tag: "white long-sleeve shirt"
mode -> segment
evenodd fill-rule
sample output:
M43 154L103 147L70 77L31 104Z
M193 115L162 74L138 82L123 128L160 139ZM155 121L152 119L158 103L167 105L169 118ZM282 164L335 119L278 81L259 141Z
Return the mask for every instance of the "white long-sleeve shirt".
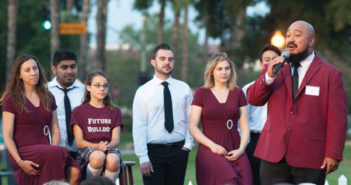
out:
M139 88L135 95L133 105L133 136L135 152L139 159L140 163L148 162L149 160L147 146L148 143L157 144L163 144L177 142L185 139L185 143L183 147L185 147L191 150L194 145L194 140L190 134L188 128L190 112L190 108L193 97L190 87L184 82L169 77L167 80L172 99L172 105L174 124L174 129L170 134L165 128L164 100L163 92L164 88L162 84L162 80L154 76L154 78Z
M265 105L261 106L254 106L250 104L248 104L248 113L249 121L250 131L256 131L261 132L267 119L267 102ZM254 81L247 84L242 89L246 97L246 95L248 87L254 83Z

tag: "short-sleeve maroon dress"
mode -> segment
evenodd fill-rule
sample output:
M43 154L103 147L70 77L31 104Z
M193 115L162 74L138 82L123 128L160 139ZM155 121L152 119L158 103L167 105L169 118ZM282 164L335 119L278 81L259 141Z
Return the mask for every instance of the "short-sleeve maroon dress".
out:
M7 96L4 100L3 105L3 112L6 111L15 114L15 123L14 127L13 138L20 156L21 156L22 160L29 160L39 164L40 174L35 176L27 175L17 164L9 153L9 160L14 172L14 178L18 185L41 185L46 182L53 180L65 180L65 171L67 167L73 166L77 168L80 168L79 164L70 157L66 149L60 146L53 146L49 144L48 129L50 128L52 117L52 112L57 108L54 100L52 97L52 103L51 110L47 111L41 101L39 107L35 107L27 98L26 105L28 112L24 110L20 112L18 107L14 102L11 96Z
M195 93L192 105L196 105L202 107L202 111L201 120L203 132L207 137L217 144L221 145L228 151L239 148L240 144L240 137L237 128L238 119L240 118L240 107L247 105L247 104L244 94L240 88L235 88L231 90L225 103L219 103L218 101L210 89L206 88L198 88ZM196 177L198 185L221 185L225 184L236 185L252 185L252 176L249 162L245 152L237 161L229 161L223 156L214 153L204 145L200 144L197 152L196 161Z

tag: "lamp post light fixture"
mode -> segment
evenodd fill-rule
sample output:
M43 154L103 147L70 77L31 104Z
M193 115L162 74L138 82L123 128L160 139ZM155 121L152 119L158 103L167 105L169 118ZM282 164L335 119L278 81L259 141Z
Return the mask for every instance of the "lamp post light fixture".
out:
M279 48L280 49L284 48L285 44L285 39L281 32L278 29L274 34L271 39L271 44Z

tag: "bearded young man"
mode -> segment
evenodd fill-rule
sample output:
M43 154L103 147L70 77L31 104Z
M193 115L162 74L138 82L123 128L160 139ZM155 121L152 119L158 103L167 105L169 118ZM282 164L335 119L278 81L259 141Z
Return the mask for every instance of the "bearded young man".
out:
M139 88L135 94L133 106L133 135L135 152L139 159L140 163L140 168L143 178L144 185L179 185L184 184L185 173L188 159L188 155L194 144L193 139L188 130L190 107L193 98L191 90L186 83L172 78L171 74L174 67L175 60L173 52L169 45L165 44L160 44L154 50L151 62L155 70L154 78Z
M58 107L57 110L59 126L61 134L61 138L60 145L66 148L70 153L74 158L78 149L74 140L74 137L72 133L70 133L68 127L70 123L71 111L76 107L82 104L83 99L85 91L85 85L77 80L77 58L75 54L71 51L65 50L57 50L54 54L53 61L51 68L52 71L55 76L54 79L47 84L49 91L54 95L56 103Z
M324 184L326 175L337 169L342 157L346 136L347 114L347 95L345 90L341 71L330 64L322 60L314 51L315 34L313 26L305 21L296 21L290 25L286 37L286 48L290 55L288 62L277 74L273 72L274 66L284 61L283 57L278 57L265 68L258 79L248 88L247 97L249 103L256 106L263 105L268 101L268 117L262 132L254 155L262 160L260 172L261 184L268 185L283 183L291 183L296 184L305 183Z
M77 75L77 59L76 55L72 52L67 50L59 50L54 53L53 62L51 68L52 71L55 76L53 80L47 83L47 87L54 97L57 105L57 109L58 123L60 130L61 137L59 145L65 147L73 158L75 159L78 148L74 140L73 134L69 132L68 126L70 125L71 112L76 106L81 105L84 95L85 90L85 86L76 79ZM74 173L80 176L80 172L72 168L68 174L72 176ZM77 183L79 182L79 179L76 179Z

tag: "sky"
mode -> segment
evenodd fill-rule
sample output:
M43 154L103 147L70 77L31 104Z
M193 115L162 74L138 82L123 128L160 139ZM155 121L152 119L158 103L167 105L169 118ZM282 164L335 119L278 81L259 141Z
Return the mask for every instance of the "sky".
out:
M108 6L107 29L107 36L106 43L119 43L119 33L125 26L129 24L133 24L137 28L141 28L142 24L142 14L136 10L133 10L133 4L134 0L110 0ZM92 36L90 42L93 43L96 41L96 34L97 30L96 25L96 19L97 7L93 6L90 13L88 23L88 30ZM199 43L202 43L204 39L204 29L199 29L196 25L198 24L192 24L197 14L197 13L193 7L190 7L188 12L189 22L189 27L192 32L200 32ZM263 2L257 4L254 6L248 7L246 11L247 15L252 16L257 14L260 15L264 15L269 12L269 7ZM167 4L165 13L166 19L172 19L173 15L170 4ZM150 14L159 12L159 5L156 0L155 2L148 12ZM217 40L210 39L208 43L215 43L220 42Z

